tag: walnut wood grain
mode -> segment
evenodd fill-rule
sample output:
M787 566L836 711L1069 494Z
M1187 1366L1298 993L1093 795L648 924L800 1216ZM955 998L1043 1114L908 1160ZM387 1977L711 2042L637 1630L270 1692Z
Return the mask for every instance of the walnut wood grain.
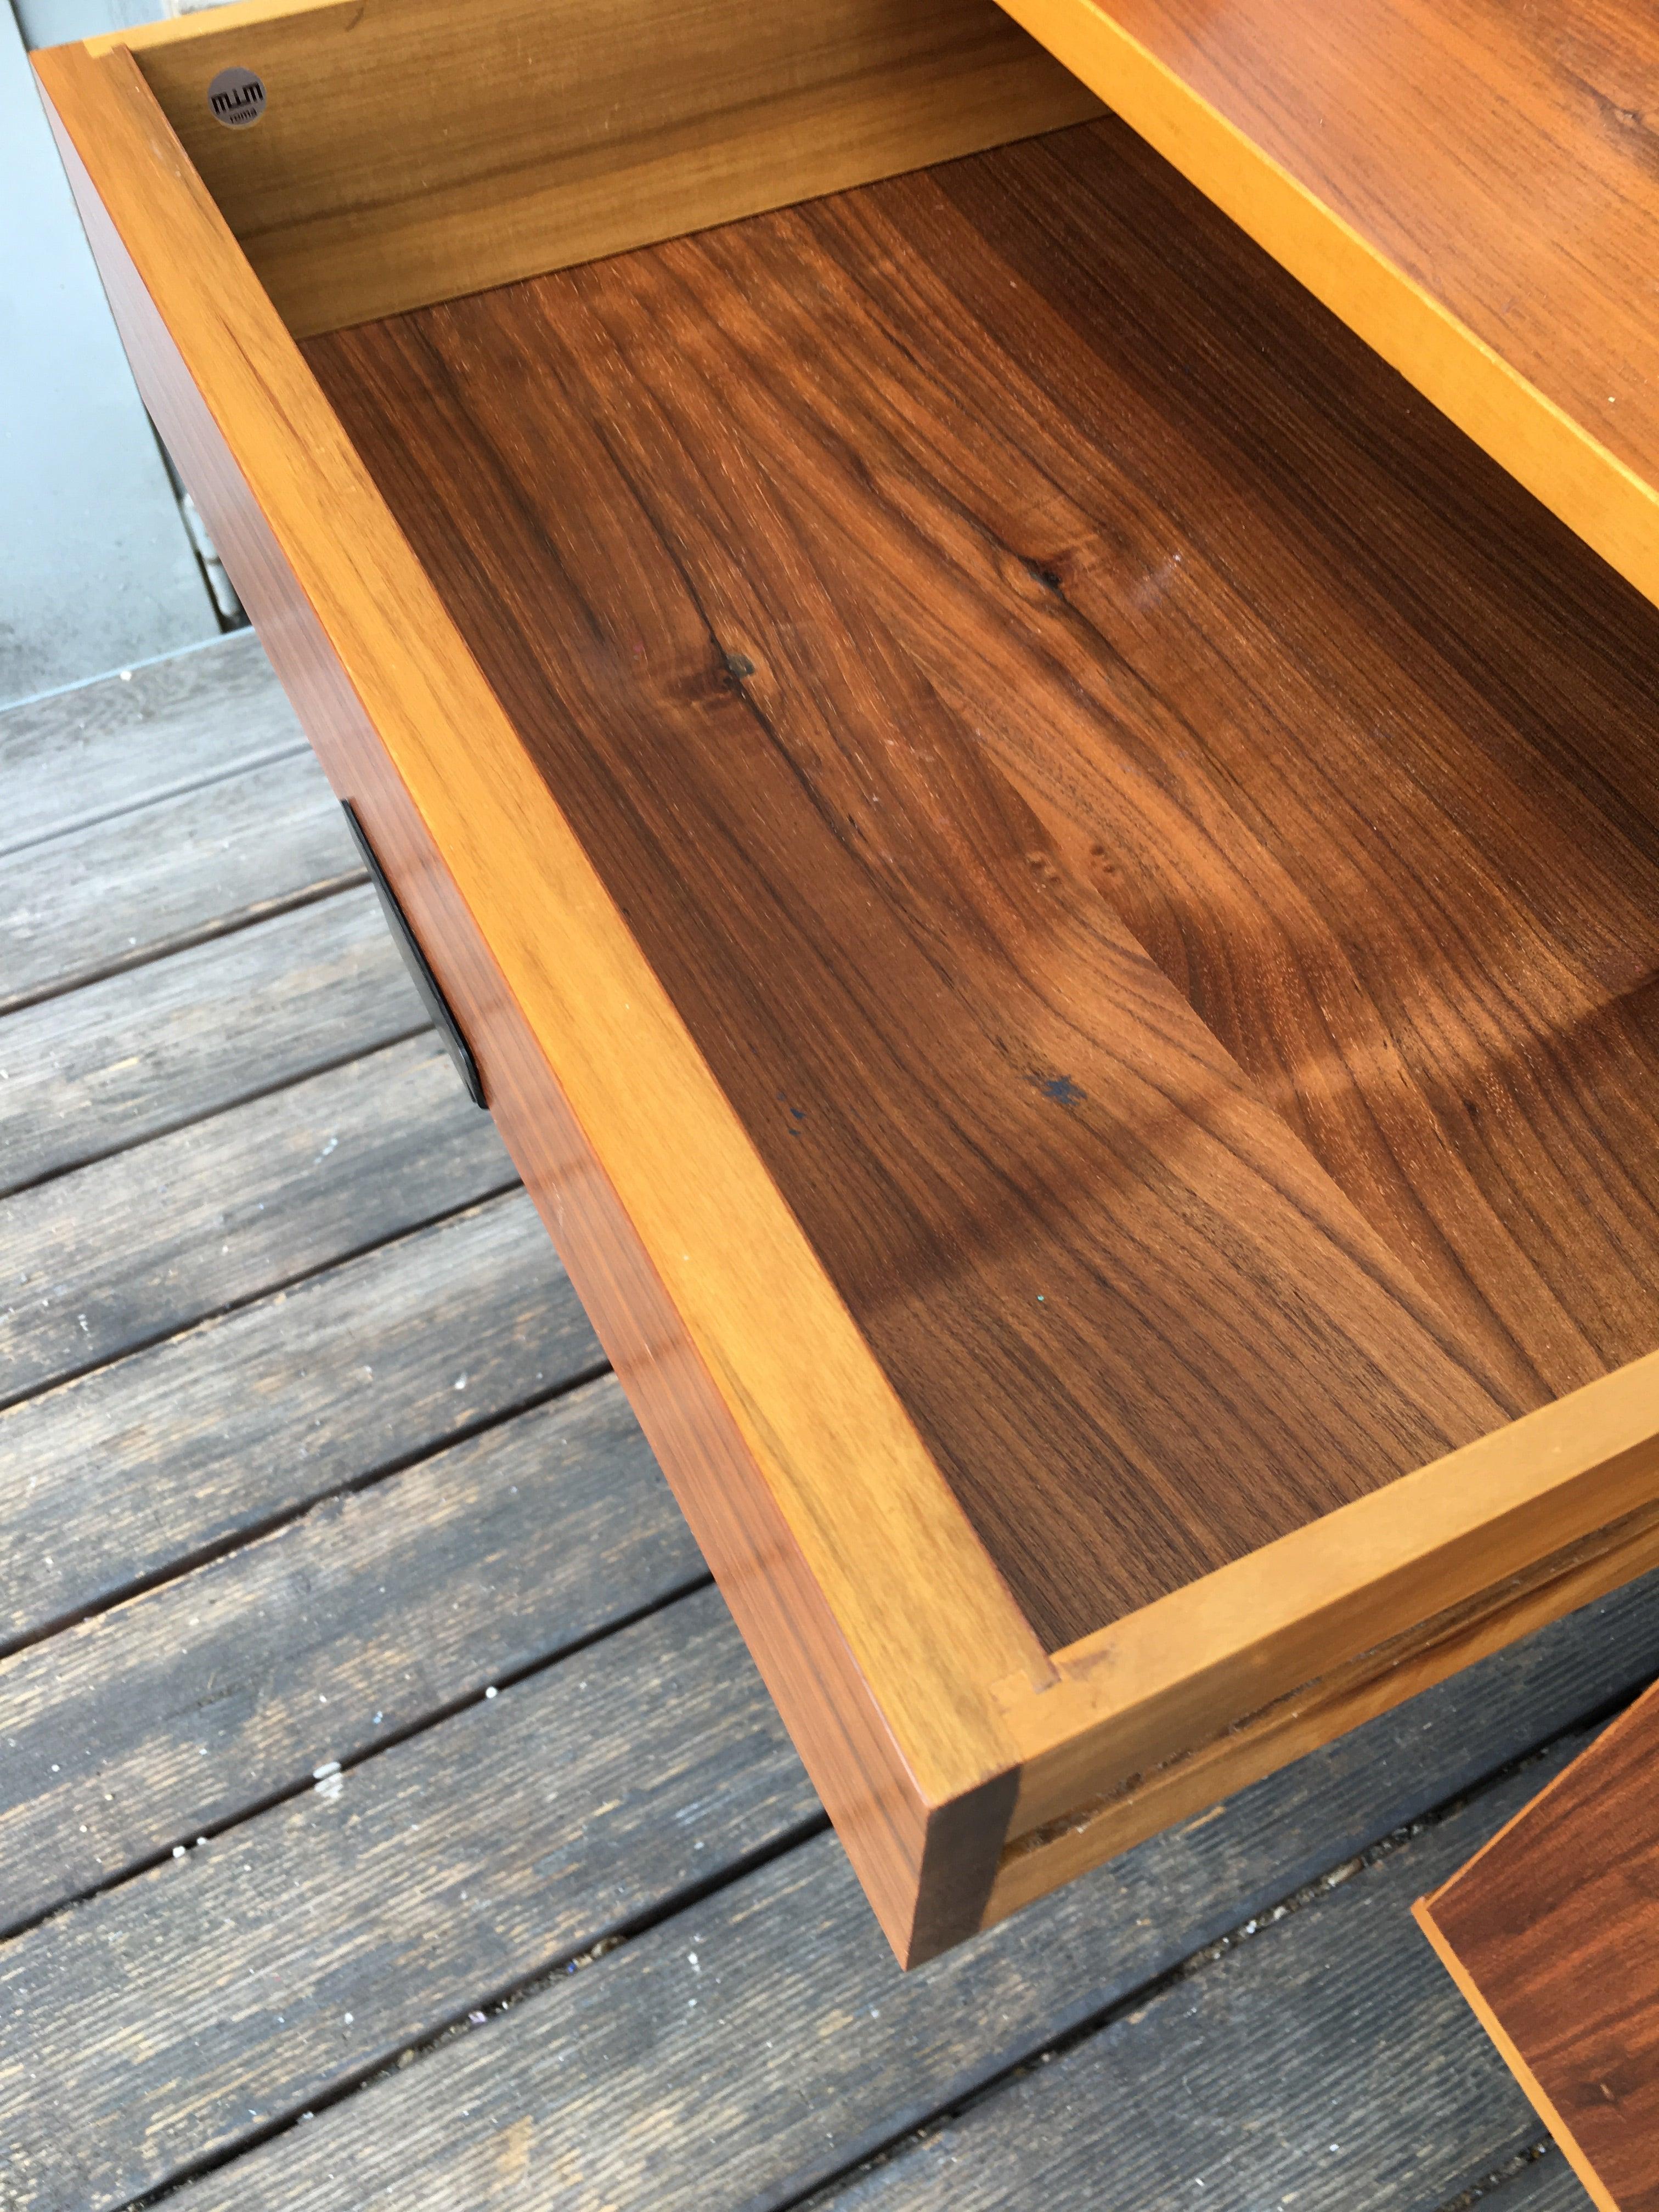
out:
M1185 1583L1432 1455L1634 1357L1659 1335L1659 1191L1645 982L1659 951L1654 776L1640 762L1659 622L1121 127L1101 124L310 344L324 386L814 1245L1030 1617L1054 1649Z
M1650 1689L1464 1867L1415 1907L1419 1921L1533 2099L1597 2204L1609 2212L1653 2212L1659 2202L1659 1823L1654 1781L1659 1766L1659 1688Z
M965 563L944 498L975 503L988 546L1017 546L1052 580L1024 640L1006 624L975 671L986 735L1049 815L1087 839L1087 866L1125 920L1340 1184L1440 1300L1517 1404L1557 1396L1653 1348L1659 1190L1650 1070L1654 1066L1659 782L1650 745L1659 624L1643 605L1126 134L1103 161L1104 127L939 173L952 213L918 287L917 312L946 315L971 296L986 336L957 347L956 424L981 422L1020 369L1018 431L981 430L971 477L944 475L926 523L933 565ZM945 655L912 574L885 600L932 674ZM878 252L885 240L854 228L840 254ZM996 279L1006 264L1028 276L1019 296Z
M1650 596L1659 599L1659 403L1650 369L1659 333L1659 302L1645 276L1659 246L1659 173L1653 125L1659 74L1659 17L1637 0L1364 0L1332 9L1294 0L1001 0L1007 10L1490 453Z

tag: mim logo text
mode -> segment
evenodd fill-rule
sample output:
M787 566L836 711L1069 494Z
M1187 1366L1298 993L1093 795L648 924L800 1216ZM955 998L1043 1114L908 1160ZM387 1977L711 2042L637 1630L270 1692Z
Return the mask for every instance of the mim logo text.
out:
M266 106L266 91L263 81L255 72L242 67L232 66L221 70L214 76L209 88L209 106L217 121L232 129L245 128L258 121Z

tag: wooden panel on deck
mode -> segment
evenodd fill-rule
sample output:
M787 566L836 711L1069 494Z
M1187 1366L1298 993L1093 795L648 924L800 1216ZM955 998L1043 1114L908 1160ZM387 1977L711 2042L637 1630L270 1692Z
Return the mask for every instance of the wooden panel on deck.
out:
M1659 2204L1659 1688L1644 1695L1468 1864L1417 1906L1418 1919L1604 2212L1652 2212Z

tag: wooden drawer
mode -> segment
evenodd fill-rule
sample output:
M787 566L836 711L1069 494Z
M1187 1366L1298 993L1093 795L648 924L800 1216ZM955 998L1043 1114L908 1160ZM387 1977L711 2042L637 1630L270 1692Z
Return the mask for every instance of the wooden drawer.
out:
M143 392L341 796L352 803L477 1060L488 1098L901 1959L916 1960L1659 1559L1659 769L1650 744L1659 617L984 0L810 0L792 10L550 0L277 0L38 56L66 161ZM210 105L226 70L258 77L257 119L227 127Z

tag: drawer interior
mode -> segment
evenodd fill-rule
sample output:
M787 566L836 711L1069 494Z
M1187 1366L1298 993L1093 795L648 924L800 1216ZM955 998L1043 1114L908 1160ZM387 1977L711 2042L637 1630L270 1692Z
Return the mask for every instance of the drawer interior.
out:
M781 1191L1019 1602L1051 1650L1659 1345L1659 773L1652 742L1659 617L1118 123L1103 119L304 340L310 365Z

